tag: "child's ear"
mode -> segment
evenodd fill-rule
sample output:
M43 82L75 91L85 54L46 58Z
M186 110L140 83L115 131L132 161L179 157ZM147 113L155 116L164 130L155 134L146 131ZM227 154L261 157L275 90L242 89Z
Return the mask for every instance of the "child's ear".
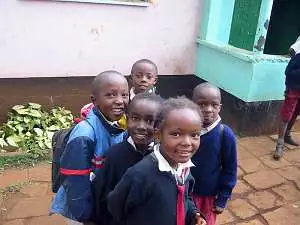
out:
M97 98L93 95L90 95L90 98L93 103L95 103L96 99Z
M154 86L157 82L158 78L158 76L156 76L153 84Z
M154 138L156 143L160 143L161 135L160 130L158 128L154 128Z

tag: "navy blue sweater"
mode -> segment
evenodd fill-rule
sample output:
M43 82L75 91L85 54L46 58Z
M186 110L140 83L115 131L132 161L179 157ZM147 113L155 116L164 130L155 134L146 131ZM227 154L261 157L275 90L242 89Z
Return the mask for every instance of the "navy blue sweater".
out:
M289 62L285 72L286 76L286 80L285 82L286 88L287 90L291 90L300 91L300 54L296 54L295 56L291 58L290 62Z
M102 224L107 225L116 223L112 221L112 218L108 211L106 206L107 204L106 200L107 196L115 187L121 179L124 174L127 170L138 162L143 159L144 156L152 152L153 151L147 150L143 153L137 150L127 141L117 144L110 148L108 152L107 157L104 164L104 168L97 171L96 177L93 183L93 188L95 203L95 216L94 220L98 225Z
M176 225L176 214L177 192L176 182L174 177L171 173L159 171L157 159L155 158L154 154L150 154L134 166L128 169L121 180L113 191L108 196L107 200L108 208L113 217L122 224L131 225ZM196 212L198 212L194 204L191 200L189 193L192 191L194 180L190 173L185 182L185 199L186 221L187 225L194 223L194 217Z
M215 205L224 208L227 201L230 197L237 180L237 157L236 142L234 134L228 126L224 125L223 133L221 136L221 121L216 127L209 132L201 136L201 140L199 149L193 157L192 160L196 167L190 168L195 181L194 194L200 196L217 196Z

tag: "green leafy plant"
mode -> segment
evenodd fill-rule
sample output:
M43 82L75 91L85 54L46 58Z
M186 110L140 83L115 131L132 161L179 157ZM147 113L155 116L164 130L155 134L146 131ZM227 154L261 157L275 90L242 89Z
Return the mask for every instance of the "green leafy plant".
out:
M5 148L20 149L31 155L31 156L36 159L47 158L51 146L51 140L54 133L58 130L70 127L72 125L73 117L70 111L61 107L57 107L50 110L50 112L43 111L41 105L34 103L30 103L26 105L17 105L12 108L11 112L9 112L7 121L0 129L0 147Z

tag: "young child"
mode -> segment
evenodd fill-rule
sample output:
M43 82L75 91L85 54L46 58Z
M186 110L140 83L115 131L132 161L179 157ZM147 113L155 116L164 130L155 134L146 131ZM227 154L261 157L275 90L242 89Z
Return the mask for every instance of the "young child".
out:
M127 169L143 159L143 157L151 153L154 145L154 124L161 104L163 100L160 96L144 92L136 95L130 103L128 107L128 118L127 122L129 138L123 142L113 146L108 152L106 160L104 164L104 168L98 171L99 175L97 173L95 179L93 182L93 186L96 210L96 221L98 225L102 224L107 225L112 224L111 217L107 211L106 200L108 193L112 191L120 180Z
M299 146L299 143L292 139L290 132L300 112L300 53L300 36L295 43L291 46L290 51L292 57L289 63L286 68L285 73L286 77L285 84L286 88L285 95L285 99L280 112L280 120L278 134L278 138L276 148L273 157L275 160L279 160L282 157L284 149L284 142L295 146Z
M136 94L143 92L155 93L155 85L157 81L158 72L158 68L157 67L151 60L146 59L142 59L135 62L132 67L130 76L133 87L130 90L130 100L133 99Z
M157 81L158 69L156 65L151 61L147 59L143 59L136 61L133 65L131 70L131 74L130 78L133 86L130 90L130 100L132 100L136 94L144 92L151 93L155 93L156 90L154 85L155 85ZM76 123L80 122L81 120L85 119L89 112L93 107L93 103L87 103L81 110L81 118L75 118L74 121ZM122 117L118 122L121 127L125 129L126 129L126 117Z
M192 201L189 195L192 190L194 181L189 172L189 167L193 166L190 159L198 148L200 143L201 117L201 113L198 107L194 103L184 97L176 99L172 98L165 101L162 105L157 121L156 141L160 144L155 146L154 152L147 156L141 161L127 170L123 177L114 190L108 195L107 202L108 208L114 220L121 224L134 225L176 225L205 224L205 220L200 215L200 213Z
M73 221L85 222L89 220L93 210L93 203L91 181L97 169L103 167L104 160L108 150L113 145L123 141L125 133L123 129L119 128L115 122L119 120L123 115L129 99L129 91L127 81L123 75L115 71L105 71L94 78L92 85L92 94L91 99L95 107L91 110L86 119L77 124L71 133L65 150L61 159L61 174L65 175L65 179L54 198L50 211L52 213L58 213L70 219L69 224L77 224Z
M199 105L203 115L203 128L201 132L201 141L200 148L193 157L192 160L195 165L191 170L192 174L195 179L195 185L193 193L194 201L196 205L204 214L207 220L207 225L214 225L216 222L216 215L223 212L227 201L230 197L237 180L237 157L236 142L234 134L228 126L221 124L221 119L219 115L221 104L221 94L219 88L216 87L208 83L202 83L195 87L193 91L193 101L198 105Z

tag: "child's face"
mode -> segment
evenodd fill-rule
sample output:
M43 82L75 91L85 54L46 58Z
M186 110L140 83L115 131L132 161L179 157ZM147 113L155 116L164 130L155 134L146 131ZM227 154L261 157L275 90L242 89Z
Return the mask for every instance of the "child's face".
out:
M159 104L156 102L145 99L141 99L136 101L129 111L127 125L129 135L131 136L137 148L141 150L145 150L149 144L153 141L154 131L154 123L159 110Z
M131 76L133 84L134 89L136 94L143 92L149 88L151 86L155 85L155 84L157 80L157 72L155 68L152 64L146 63L140 63L136 65L132 72Z
M221 100L220 95L218 91L212 88L202 88L204 89L198 91L193 99L196 104L199 105L203 115L203 123L204 127L206 127L210 125L217 120L221 107Z
M172 167L176 167L178 163L184 163L191 159L192 155L198 150L200 144L200 140L201 120L199 114L193 110L187 108L185 109L175 109L169 112L166 116L163 126L159 132L157 136L159 142L161 146L161 152L168 161Z
M102 83L99 86L99 90L96 96L92 99L94 104L96 105L99 110L103 113L108 120L113 121L117 121L121 118L124 113L128 103L129 99L129 95L128 84L126 80L124 79L112 78L112 79Z

